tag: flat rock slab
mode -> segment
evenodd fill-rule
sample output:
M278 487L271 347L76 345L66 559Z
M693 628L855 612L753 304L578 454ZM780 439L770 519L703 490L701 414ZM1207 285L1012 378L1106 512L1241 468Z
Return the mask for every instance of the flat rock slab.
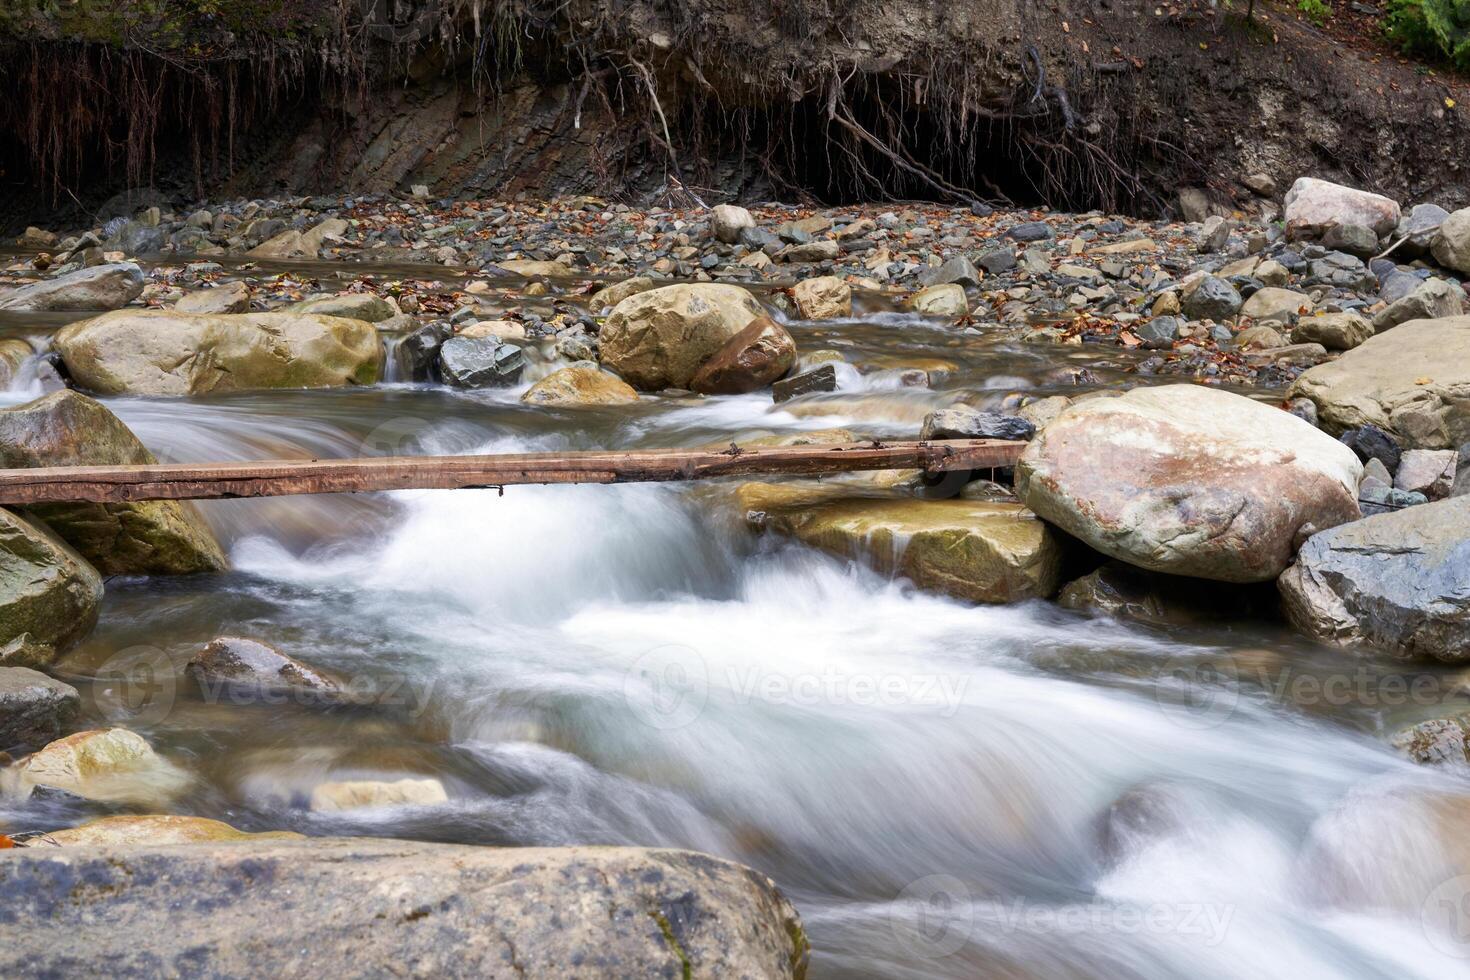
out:
M91 267L37 283L0 293L0 309L62 312L107 311L119 309L140 295L144 286L144 275L140 267L133 263L120 263Z
M810 950L796 911L765 876L740 866L693 852L631 848L487 848L367 839L202 843L174 846L31 847L0 852L0 934L0 973L6 976L79 975L130 977L166 975L213 976L679 977L778 978L804 976Z
M1304 633L1345 646L1371 646L1402 657L1425 657L1450 662L1470 661L1470 497L1458 497L1374 516L1314 535L1304 544L1297 562L1278 581L1288 618Z

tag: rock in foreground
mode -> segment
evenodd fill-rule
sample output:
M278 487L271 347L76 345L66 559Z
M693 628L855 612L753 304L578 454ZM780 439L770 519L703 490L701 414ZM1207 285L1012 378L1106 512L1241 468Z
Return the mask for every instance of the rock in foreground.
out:
M178 396L251 389L312 388L375 383L381 375L385 350L374 326L363 321L329 316L280 313L257 313L234 315L196 315L159 311L121 311L70 324L57 332L54 342L75 382L81 387L100 393Z
M0 510L0 665L42 667L50 664L59 655L82 638L95 622L103 592L102 580L97 571L46 527L28 522L8 511Z
M599 335L602 363L640 390L655 391L667 388L687 388L699 367L764 311L749 291L736 286L715 284L681 284L644 291L621 301L610 314Z
M24 922L0 949L0 973L11 976L44 974L151 975L170 963L193 975L266 976L397 974L480 977L568 977L572 976L801 978L805 975L810 951L797 912L766 877L737 865L693 852L629 848L487 848L367 839L201 843L170 847L24 848L0 855L0 891L7 895L6 921Z
M69 829L52 831L46 835L46 842L65 847L94 847L143 844L156 846L250 840L293 840L304 839L302 834L286 831L272 831L248 834L220 821L198 817L178 815L119 815L95 819ZM41 848L46 844L34 844Z
M1312 536L1303 547L1296 563L1280 578L1279 585L1288 617L1302 632L1336 644L1371 646L1403 657L1425 657L1450 662L1470 661L1470 496L1452 499L1374 516Z
M1029 509L1108 555L1145 569L1230 582L1266 581L1279 575L1291 561L1300 531L1309 524L1321 530L1360 517L1356 491L1363 467L1351 450L1293 415L1240 396L1192 384L1132 390L1117 398L1091 399L1070 406L1046 427L1028 447L1017 468L1017 493Z

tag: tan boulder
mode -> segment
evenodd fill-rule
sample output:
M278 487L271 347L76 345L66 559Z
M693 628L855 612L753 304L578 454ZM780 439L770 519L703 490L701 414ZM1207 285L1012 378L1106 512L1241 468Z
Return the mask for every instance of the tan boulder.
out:
M399 315L397 307L390 301L369 293L346 293L313 297L284 307L280 312L309 314L348 318L373 323L387 321Z
M314 788L310 797L310 809L314 812L332 812L361 808L408 805L420 806L435 805L447 802L448 797L441 782L435 778L415 779L406 778L393 781L350 781L321 783Z
M97 571L43 523L27 521L7 510L0 510L0 666L45 667L86 635L96 621L104 585Z
M791 294L801 317L808 320L821 320L847 317L852 315L851 288L841 278L834 276L824 276L802 281L792 287Z
M617 405L637 402L639 398L637 391L615 376L596 368L573 366L558 370L537 382L521 396L521 402L528 404L555 407L580 407Z
M649 276L636 276L602 288L592 295L588 303L594 312L615 307L621 302L631 296L656 288L658 283Z
M655 391L665 388L686 388L701 366L752 321L764 315L764 310L747 290L733 285L699 283L668 286L642 292L621 301L608 317L599 335L602 363L640 390Z
M457 331L457 336L473 339L490 338L501 340L525 340L527 335L523 322L512 320L486 320L472 323Z
M963 287L955 283L948 283L930 286L917 292L908 303L914 311L923 315L941 317L961 317L969 312L968 301Z
M357 320L312 314L260 313L233 315L180 314L170 311L120 311L67 325L57 332L53 342L78 386L104 394L186 395L268 388L312 388L375 383L380 377L385 356L382 342L372 324Z
M497 267L526 278L563 278L571 275L573 271L571 267L560 262L528 259L516 259L494 262Z
M1272 320L1287 322L1301 313L1311 311L1312 301L1309 295L1292 290L1269 286L1258 290L1246 299L1240 311L1243 316L1258 320Z
M278 259L302 257L315 257L315 252L307 248L300 231L288 230L280 233L246 252L247 256L255 258Z
M1370 228L1379 236L1386 235L1397 227L1401 217L1400 204L1387 197L1315 178L1303 177L1294 182L1283 200L1288 234L1319 234L1334 225L1360 225Z
M184 789L190 779L186 773L156 753L142 736L122 728L79 732L53 742L16 765L23 789L30 791L42 787L61 791L90 800L146 804L171 799Z
M249 312L252 293L245 283L238 281L219 286L186 293L174 306L174 311L182 313L217 314L235 314Z
M690 381L690 389L705 394L741 394L761 389L787 375L798 359L795 342L784 328L766 316L751 322L705 362Z
M303 233L300 240L300 246L308 255L317 256L324 244L329 241L339 241L346 233L350 226L347 220L337 218L331 218L325 220Z
M1328 350L1349 350L1360 345L1373 336L1375 331L1373 324L1359 314L1352 312L1340 312L1303 317L1298 321L1292 333L1292 340L1297 343L1318 343Z
M45 843L68 847L94 847L145 844L155 846L254 840L303 840L304 834L286 831L251 833L243 832L221 821L192 816L176 815L120 815L94 819L72 828L48 832Z

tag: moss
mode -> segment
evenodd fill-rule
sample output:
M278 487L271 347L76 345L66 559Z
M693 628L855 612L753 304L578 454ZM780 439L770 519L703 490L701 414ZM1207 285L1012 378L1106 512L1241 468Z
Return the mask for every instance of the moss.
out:
M675 935L671 924L666 916L660 910L653 910L648 913L658 926L668 947L680 960L683 980L691 980L693 973L692 964Z

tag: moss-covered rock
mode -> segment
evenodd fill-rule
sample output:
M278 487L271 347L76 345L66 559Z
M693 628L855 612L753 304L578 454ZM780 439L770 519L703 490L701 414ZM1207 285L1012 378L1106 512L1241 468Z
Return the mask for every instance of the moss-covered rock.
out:
M60 503L33 506L26 513L41 520L103 574L180 574L220 570L227 566L223 550L193 505L170 500L130 503ZM13 408L0 410L0 465L11 468L90 465L144 465L158 462L142 443L108 408L86 396L67 389Z
M128 729L114 728L79 732L51 743L18 764L21 787L27 791L45 788L96 801L145 804L162 802L174 798L189 782L188 774L156 753L145 739Z
M976 602L1003 603L1050 596L1059 586L1063 555L1060 541L1044 523L1018 504L970 500L925 500L808 483L774 484L754 483L741 486L736 499L749 524L791 537L835 555L863 561L880 571L905 576L920 587Z
M8 511L0 509L0 665L40 667L49 665L57 656L81 639L94 626L103 592L102 580L96 570L45 526L31 523Z

